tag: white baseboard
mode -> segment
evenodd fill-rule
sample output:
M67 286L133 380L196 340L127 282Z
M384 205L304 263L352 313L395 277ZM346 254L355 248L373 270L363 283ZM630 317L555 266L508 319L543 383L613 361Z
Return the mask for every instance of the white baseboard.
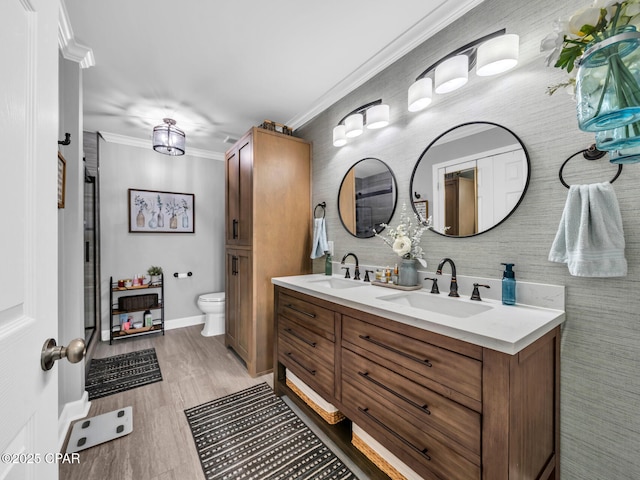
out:
M91 404L88 399L88 392L84 391L81 399L71 402L65 404L58 420L58 435L59 437L58 450L61 451L69 428L72 421L83 418L88 415Z
M200 324L204 324L205 318L204 314L186 317L175 319L165 321L165 330L170 330L174 329L187 327ZM101 333L101 340L109 342L109 331L104 329Z
M175 319L165 321L165 330L170 330L178 328L182 328L186 327L200 324L204 324L204 320L205 318L204 314L196 315L197 316L186 317Z

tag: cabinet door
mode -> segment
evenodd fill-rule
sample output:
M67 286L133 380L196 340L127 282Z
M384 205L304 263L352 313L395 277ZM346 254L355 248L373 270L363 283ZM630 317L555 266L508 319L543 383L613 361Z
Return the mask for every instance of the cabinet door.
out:
M226 190L226 202L227 206L226 223L226 241L228 245L251 245L252 233L252 184L253 150L252 137L248 136L226 155L226 171L227 175Z
M226 343L236 351L245 362L250 363L249 351L250 351L252 316L252 298L251 277L252 273L251 262L251 252L246 250L228 249L226 257L227 274L226 279L227 290L225 323L226 329Z

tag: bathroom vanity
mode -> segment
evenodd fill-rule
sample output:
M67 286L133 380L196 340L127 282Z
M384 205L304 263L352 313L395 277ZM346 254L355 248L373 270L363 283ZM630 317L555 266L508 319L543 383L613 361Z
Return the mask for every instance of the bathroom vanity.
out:
M426 291L402 292L320 274L275 278L275 309L274 388L277 394L295 396L285 383L285 372L290 371L326 401L333 405L351 421L355 431L363 431L381 447L377 451L356 434L348 440L385 471L396 473L394 463L400 462L425 479L538 479L559 478L559 430L560 326L564 319L564 311L520 305L507 307L494 300L478 302L430 294Z

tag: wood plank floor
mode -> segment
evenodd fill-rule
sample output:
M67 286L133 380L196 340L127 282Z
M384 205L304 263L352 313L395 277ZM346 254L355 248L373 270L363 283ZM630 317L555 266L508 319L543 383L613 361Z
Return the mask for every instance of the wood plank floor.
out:
M106 342L99 342L92 358L100 358L155 347L163 377L163 381L91 401L90 417L128 406L133 406L133 432L124 437L80 452L80 464L60 466L60 480L203 480L204 476L183 409L192 407L265 381L272 387L272 374L254 378L250 377L240 359L230 350L224 347L224 336L208 337L201 336L202 325L190 327L166 331L166 336L154 335L116 342L111 346Z

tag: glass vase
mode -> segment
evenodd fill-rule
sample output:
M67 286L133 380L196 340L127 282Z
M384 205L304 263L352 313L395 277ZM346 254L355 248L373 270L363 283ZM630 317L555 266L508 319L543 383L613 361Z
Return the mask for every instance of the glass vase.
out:
M601 151L624 150L640 146L640 122L635 122L628 125L609 130L600 131L595 133L596 147Z
M576 93L578 125L581 130L592 132L615 129L640 120L640 63L640 34L634 26L627 25L616 30L614 34L600 41L592 43L586 50L581 59L576 79Z
M629 164L640 163L640 144L638 146L631 148L616 150L609 151L610 162L613 164Z
M418 285L417 259L403 259L401 265L399 266L398 285L403 286L414 286Z

